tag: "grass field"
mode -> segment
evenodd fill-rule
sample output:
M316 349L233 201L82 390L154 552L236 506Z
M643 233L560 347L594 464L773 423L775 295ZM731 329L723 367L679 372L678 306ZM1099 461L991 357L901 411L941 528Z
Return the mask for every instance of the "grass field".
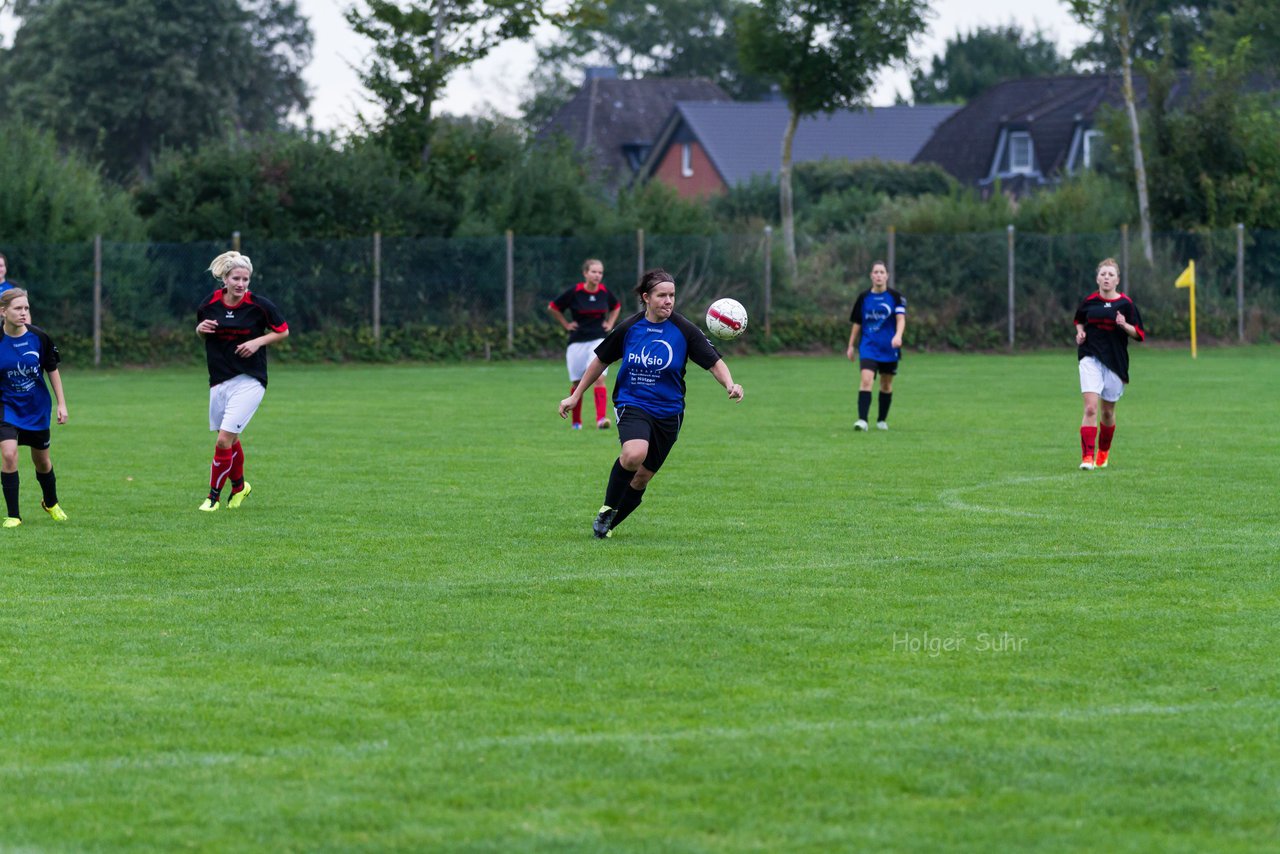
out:
M212 447L201 371L65 372L72 422L55 430L53 452L67 525L46 518L28 458L22 460L25 525L0 533L0 850L933 851L1273 851L1280 847L1280 535L1278 531L1280 352L1274 347L1186 352L1137 347L1109 470L1078 472L1079 397L1073 354L907 356L887 432L853 433L854 368L839 358L741 358L731 364L747 395L737 406L695 368L683 436L639 511L606 542L588 531L617 445L613 433L571 433L553 412L567 386L560 363L274 368L266 401L244 438L253 493L239 512L198 513Z

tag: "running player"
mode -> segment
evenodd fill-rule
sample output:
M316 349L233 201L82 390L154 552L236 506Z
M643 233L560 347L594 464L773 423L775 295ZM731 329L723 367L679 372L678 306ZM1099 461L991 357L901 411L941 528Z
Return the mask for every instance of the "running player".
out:
M1074 316L1080 384L1083 400L1083 414L1080 432L1082 455L1080 469L1106 468L1116 425L1115 408L1129 380L1128 342L1130 338L1143 342L1145 336L1138 308L1129 297L1119 291L1119 269L1115 259L1108 258L1099 263L1096 275L1097 290L1082 301Z
M53 388L58 424L65 424L68 416L59 370L60 355L54 343L44 331L30 325L30 306L26 291L14 286L0 293L0 314L3 318L3 339L0 343L0 398L3 402L0 430L0 474L7 514L0 526L13 529L22 523L19 505L20 478L17 467L19 445L29 445L32 460L43 495L41 506L55 521L64 522L68 517L58 503L55 475L49 453L52 401L45 379Z
M888 430L887 417L892 400L892 385L898 369L906 316L906 301L901 293L888 287L888 271L883 261L875 261L869 274L873 286L858 296L850 315L852 327L846 355L852 361L857 353L860 369L860 382L858 400L858 418L853 426L860 431L867 431L872 389L877 372L880 376L877 428ZM856 352L854 347L861 333L861 341Z
M674 311L676 286L671 275L662 269L647 270L636 289L645 309L624 320L599 344L576 389L558 405L562 419L581 401L582 391L604 373L607 364L622 361L613 394L621 452L609 475L604 502L592 525L594 537L605 538L639 506L649 481L659 470L677 440L683 420L685 401L685 373L688 359L708 371L727 390L730 400L739 401L743 396L743 387L733 382L727 363L698 327Z
M584 280L560 295L548 305L548 310L561 326L569 333L566 360L572 391L576 389L597 346L615 325L620 309L620 302L602 284L604 270L602 262L597 259L587 259L582 268ZM611 427L607 414L607 389L604 381L606 374L602 374L593 386L596 412L596 422L599 430ZM572 428L579 431L582 427L580 401L573 411ZM572 320L566 320L564 314L568 310Z
M218 509L221 490L229 477L233 490L227 502L228 509L238 508L252 488L244 479L244 452L238 439L263 399L267 382L267 356L265 347L286 338L289 333L288 325L276 306L264 297L248 290L253 268L249 257L233 251L218 255L208 269L224 285L207 296L197 310L197 333L204 339L210 384L210 430L218 431L211 470L208 496L198 509L209 513Z

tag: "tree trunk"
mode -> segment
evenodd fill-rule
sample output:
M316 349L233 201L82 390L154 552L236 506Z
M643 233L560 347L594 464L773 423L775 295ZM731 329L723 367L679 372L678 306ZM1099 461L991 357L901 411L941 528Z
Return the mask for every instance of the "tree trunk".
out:
M1144 256L1149 266L1154 266L1154 258L1146 171L1141 143L1140 128L1133 85L1132 64L1132 39L1128 10L1122 7L1119 22L1118 44L1121 54L1124 98L1131 131L1136 186Z
M446 0L440 0L436 8L434 19L434 27L432 47L432 61L438 67L444 55L444 33L448 23L448 13ZM430 95L430 101L424 105L422 120L423 119L425 139L420 156L423 167L429 162L431 153L432 117L434 101L439 92L432 91Z
M798 263L795 240L792 180L792 160L793 142L799 119L798 114L792 109L789 115L789 120L783 137L781 167L779 173L780 212L784 244L790 279L794 283L798 278Z

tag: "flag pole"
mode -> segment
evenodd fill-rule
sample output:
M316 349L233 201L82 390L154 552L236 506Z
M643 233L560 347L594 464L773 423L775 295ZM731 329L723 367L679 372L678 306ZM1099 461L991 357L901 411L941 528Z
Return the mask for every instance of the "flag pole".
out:
M1188 288L1189 292L1191 356L1194 360L1197 356L1196 314L1195 295L1195 260L1190 260L1186 269L1180 274L1175 283L1175 287L1182 288Z

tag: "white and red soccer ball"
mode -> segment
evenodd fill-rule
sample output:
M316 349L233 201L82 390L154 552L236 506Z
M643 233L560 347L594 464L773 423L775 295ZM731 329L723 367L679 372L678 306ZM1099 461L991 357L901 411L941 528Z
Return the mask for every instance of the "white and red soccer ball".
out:
M714 338L721 340L730 340L738 338L746 329L748 322L746 309L738 301L728 298L723 298L713 302L706 312L705 324L709 334Z

